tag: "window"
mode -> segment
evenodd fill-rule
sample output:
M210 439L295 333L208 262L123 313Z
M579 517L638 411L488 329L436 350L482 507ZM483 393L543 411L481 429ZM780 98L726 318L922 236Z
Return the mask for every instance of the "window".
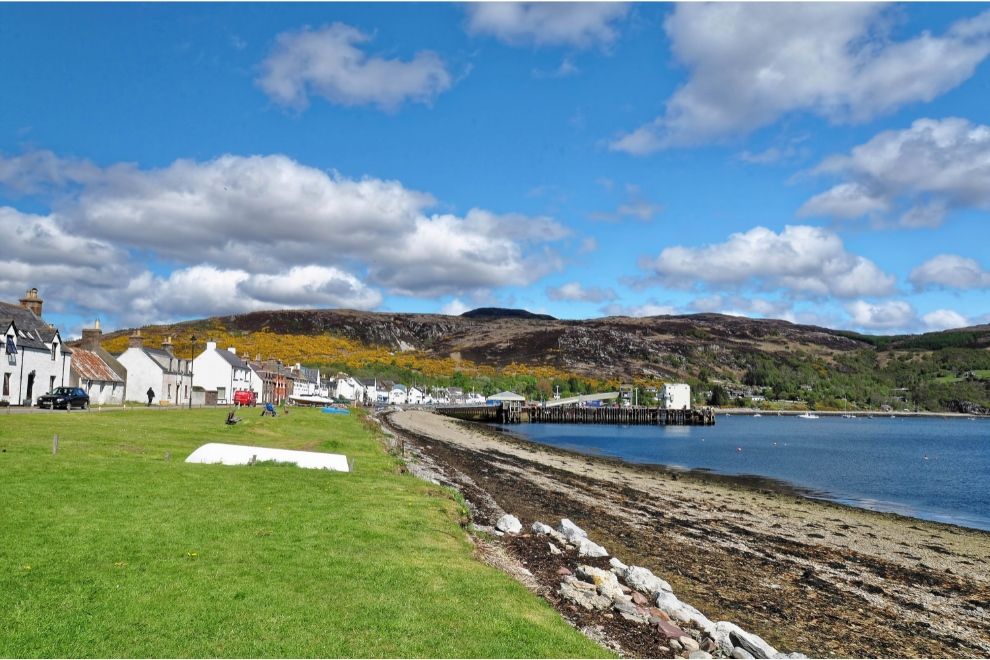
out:
M8 355L14 355L18 352L12 335L7 335L6 340L6 345L5 350Z
M51 352L51 358L54 362L55 359L56 361L57 343L54 342L52 343Z
M10 392L10 380L11 372L6 372L8 373L4 373L3 380L2 394L5 396L9 396Z
M172 397L172 384L169 384L168 387L168 399L171 399Z
M226 387L217 387L217 402L226 402Z

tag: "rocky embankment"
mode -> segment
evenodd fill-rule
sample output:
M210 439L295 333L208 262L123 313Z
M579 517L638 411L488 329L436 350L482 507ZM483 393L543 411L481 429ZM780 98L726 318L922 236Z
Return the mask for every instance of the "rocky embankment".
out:
M638 657L687 657L694 653L728 656L773 657L777 650L796 651L815 657L990 657L990 534L812 500L766 483L634 465L544 447L488 429L425 412L408 411L392 414L385 423L404 439L402 444L409 469L427 479L457 488L466 498L476 527L495 536L492 543L478 535L479 555L513 574L556 607L568 621L624 656ZM566 533L534 523L567 518L588 532L584 536ZM528 525L506 535L495 527L508 510ZM609 556L594 557L592 542Z

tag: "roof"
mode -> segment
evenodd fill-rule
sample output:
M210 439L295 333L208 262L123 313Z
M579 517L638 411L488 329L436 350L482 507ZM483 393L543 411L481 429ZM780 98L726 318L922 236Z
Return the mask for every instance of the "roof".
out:
M235 368L247 370L249 368L248 364L234 353L228 350L214 349L221 357L223 359Z
M8 303L0 302L0 325L4 326L4 330L13 322L18 332L18 344L27 347L48 349L44 343L51 343L57 333L56 329L50 326L30 310L20 306Z
M71 370L78 374L81 379L96 381L115 382L123 383L124 379L113 370L100 356L93 352L82 349L76 349L73 354L73 358L71 364Z
M486 398L489 400L514 401L525 401L525 397L510 391L504 391L497 394L492 395Z

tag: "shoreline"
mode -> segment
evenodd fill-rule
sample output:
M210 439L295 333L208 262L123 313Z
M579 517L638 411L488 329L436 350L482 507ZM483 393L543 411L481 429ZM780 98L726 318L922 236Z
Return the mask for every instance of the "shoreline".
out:
M503 509L520 517L526 526L537 520L553 523L561 517L571 518L622 561L645 566L674 585L676 593L710 617L736 622L780 648L799 651L811 656L982 657L990 655L990 581L982 567L990 564L990 532L853 507L847 504L811 498L786 484L763 479L626 463L610 457L589 456L546 447L493 428L461 422L422 411L391 413L388 424L410 439L417 452L468 477L471 485L461 489L468 501L489 496ZM631 655L659 653L641 650ZM552 592L556 584L543 585Z
M777 416L798 416L809 413L821 416L836 417L850 416L854 418L884 418L899 417L918 418L959 419L990 420L990 415L983 415L967 413L924 411L890 411L868 410L846 410L842 411L828 410L767 410L755 408L714 408L715 415L759 415L768 417Z

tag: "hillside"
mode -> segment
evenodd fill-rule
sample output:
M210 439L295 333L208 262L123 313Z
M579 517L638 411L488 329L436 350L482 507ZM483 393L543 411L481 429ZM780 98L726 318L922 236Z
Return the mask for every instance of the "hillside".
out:
M909 404L943 410L967 402L983 406L990 403L990 392L981 372L990 369L990 326L912 336L878 337L772 320L709 314L639 318L617 317L570 321L513 310L484 309L458 316L361 312L350 310L302 310L257 312L141 329L149 343L171 334L181 355L188 350L190 335L237 347L240 353L342 369L442 383L455 378L533 377L517 387L540 387L545 393L564 382L571 392L594 384L686 382L709 389L724 384L729 392L763 394L770 398L839 404L844 400L860 405ZM105 335L104 344L110 351L126 348L127 329Z

